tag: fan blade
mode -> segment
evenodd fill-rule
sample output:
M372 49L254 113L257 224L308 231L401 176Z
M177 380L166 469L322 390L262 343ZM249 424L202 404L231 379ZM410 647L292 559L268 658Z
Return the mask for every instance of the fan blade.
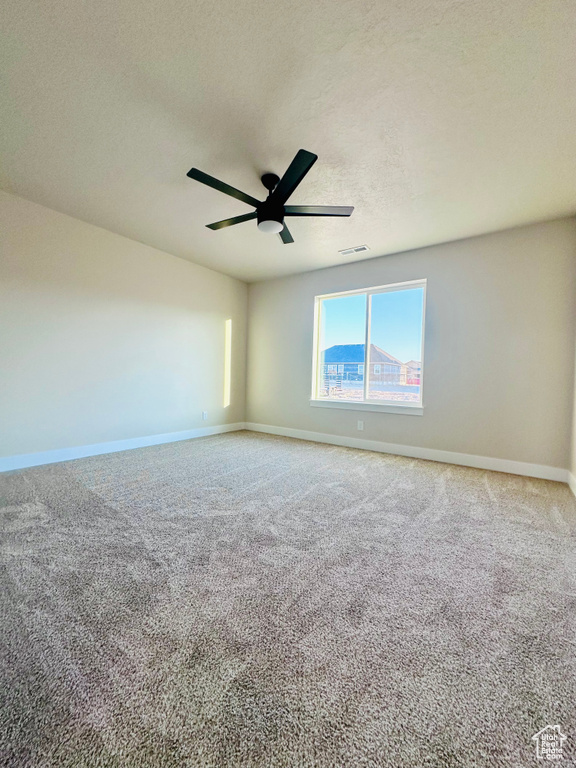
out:
M280 237L283 243L287 244L295 242L290 232L285 224L284 223L284 227L279 234Z
M238 216L225 220L219 221L205 226L213 230L217 230L226 227L244 222L253 219L257 218L257 212L255 211L250 213Z
M285 206L285 216L350 216L355 208L351 206Z
M252 206L256 207L261 203L257 199L240 191L229 185L193 167L187 174L187 176L211 187L219 191L242 201Z
M293 160L285 173L272 193L271 198L284 204L299 184L318 158L316 154L300 149Z

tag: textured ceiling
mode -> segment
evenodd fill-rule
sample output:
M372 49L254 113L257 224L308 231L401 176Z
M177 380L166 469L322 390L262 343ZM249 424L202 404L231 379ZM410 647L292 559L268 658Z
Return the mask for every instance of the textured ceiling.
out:
M322 0L273 3L268 0L106 0L80 2L76 0L4 0L0 64L3 74L1 89L0 185L8 191L150 245L249 281L343 263L338 250L366 242L376 256L576 212L576 5L575 0ZM243 204L185 177L193 165L255 196L266 195L258 176L267 169L281 174L301 146L320 155L318 161L289 202L297 204L351 204L357 207L351 219L292 219L290 225L296 243L284 246L276 235L262 235L252 221L214 233L203 225L252 210Z

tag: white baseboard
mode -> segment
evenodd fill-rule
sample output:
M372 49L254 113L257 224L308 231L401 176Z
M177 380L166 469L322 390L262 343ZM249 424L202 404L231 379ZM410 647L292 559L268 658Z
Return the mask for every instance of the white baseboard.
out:
M72 460L92 456L179 441L245 429L253 431L336 445L435 461L568 483L569 487L576 497L576 478L569 470L555 467L433 449L395 444L269 425L239 422L235 423L109 442L0 458L0 472L15 470L35 466Z
M346 437L309 431L247 422L245 426L247 430L348 447L368 450L464 466L544 479L568 483L570 474L567 469L516 461L460 453L435 449L402 445L356 438ZM576 493L576 478L572 477L574 484L571 489Z
M51 450L37 453L17 455L8 457L0 457L0 472L8 471L46 464L55 463L92 456L179 441L245 429L245 424L241 422L169 433L141 437L62 449Z

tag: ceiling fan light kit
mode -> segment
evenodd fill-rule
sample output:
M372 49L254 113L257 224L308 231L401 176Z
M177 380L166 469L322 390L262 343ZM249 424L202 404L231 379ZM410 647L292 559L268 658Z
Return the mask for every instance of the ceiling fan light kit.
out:
M257 218L257 228L264 233L278 233L283 243L288 244L294 241L284 221L285 217L310 216L350 216L355 208L351 206L291 206L285 205L288 199L318 158L313 153L300 149L282 178L272 173L262 174L261 181L269 193L265 201L260 201L193 167L188 173L187 176L242 201L255 208L253 212L206 225L209 229L216 230Z
M258 221L257 227L260 231L264 233L280 233L284 227L283 221L277 221L273 219L265 219Z

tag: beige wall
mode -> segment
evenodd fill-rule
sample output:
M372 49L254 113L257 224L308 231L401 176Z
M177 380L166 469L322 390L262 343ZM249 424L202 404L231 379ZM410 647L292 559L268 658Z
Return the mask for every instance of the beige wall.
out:
M247 286L241 282L0 191L0 456L43 451L243 421L245 400L245 335ZM233 324L231 407L223 408L225 320L230 317ZM202 410L208 410L208 421L201 421Z
M251 285L247 420L262 424L571 468L576 476L576 440L570 465L572 418L576 437L576 405L574 401L574 361L576 274L576 219L568 219ZM246 284L0 191L0 457L244 421ZM424 417L310 408L313 295L407 280L428 277ZM233 320L232 403L223 408L224 322ZM364 432L356 431L357 418L364 419ZM208 410L208 421L201 421L201 411Z
M572 434L571 449L570 464L569 468L572 476L570 483L572 490L576 496L576 369L575 367L574 376L574 395L572 413ZM575 296L575 305L576 303L576 294Z
M573 390L576 276L576 219L565 219L290 277L250 285L249 317L247 420L256 423L532 463L564 468L569 467ZM314 295L410 280L428 278L423 416L337 410L310 407ZM364 419L364 432L356 431L357 419Z

